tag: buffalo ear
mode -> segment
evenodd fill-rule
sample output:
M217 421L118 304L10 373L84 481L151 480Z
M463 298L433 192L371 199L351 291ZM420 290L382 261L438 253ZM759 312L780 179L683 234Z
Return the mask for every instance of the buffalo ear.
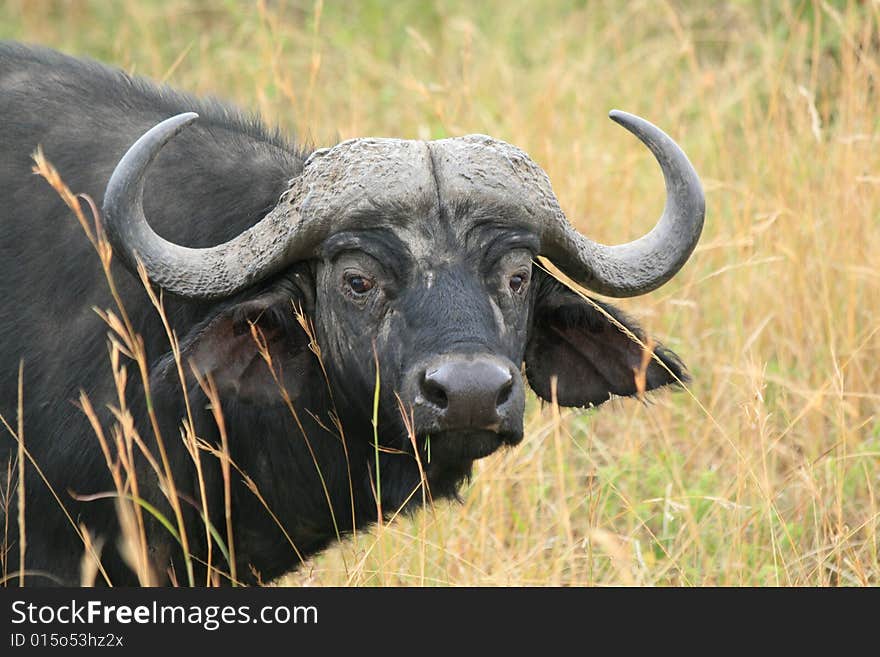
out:
M302 392L320 381L316 358L309 348L309 338L298 322L295 313L297 299L286 290L280 289L228 305L193 328L180 342L181 354L187 376L191 375L190 364L203 376L211 376L221 395L233 396L242 401L258 402L281 401L281 385L292 399L296 399ZM169 353L153 374L166 378L177 377L176 366Z
M637 393L636 374L642 366L644 350L592 304L547 275L537 293L531 329L525 355L526 376L532 389L543 399L551 401L551 378L557 378L557 402L563 406L585 406L602 404L614 395L632 396ZM652 359L645 372L645 391L676 382L688 380L683 364L675 354L655 343L654 352L670 371ZM592 302L639 338L645 344L645 335L634 322L613 306L597 301Z

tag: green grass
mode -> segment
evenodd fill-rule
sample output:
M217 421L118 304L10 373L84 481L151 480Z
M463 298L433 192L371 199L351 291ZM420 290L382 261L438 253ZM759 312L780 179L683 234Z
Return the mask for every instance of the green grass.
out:
M693 258L672 282L648 296L619 303L687 362L694 380L686 392L654 394L648 405L618 400L592 412L557 410L529 401L523 445L481 461L460 505L444 503L344 541L281 582L286 584L875 585L879 583L880 373L880 6L875 2L525 2L216 2L207 0L59 2L13 0L0 5L0 37L44 43L75 54L91 56L194 92L225 97L317 145L369 134L428 139L480 131L523 146L548 172L567 215L582 231L607 244L627 241L648 230L662 207L663 180L644 148L605 117L615 107L645 116L678 139L704 179L708 211L705 233Z

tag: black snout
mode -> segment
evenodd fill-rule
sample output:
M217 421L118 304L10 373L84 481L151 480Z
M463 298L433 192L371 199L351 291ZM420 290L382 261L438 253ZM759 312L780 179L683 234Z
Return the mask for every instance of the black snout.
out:
M420 381L419 395L416 400L417 406L424 406L431 411L440 430L485 430L500 432L518 373L511 371L511 366L506 360L492 356L462 357L444 356L429 364L423 371Z

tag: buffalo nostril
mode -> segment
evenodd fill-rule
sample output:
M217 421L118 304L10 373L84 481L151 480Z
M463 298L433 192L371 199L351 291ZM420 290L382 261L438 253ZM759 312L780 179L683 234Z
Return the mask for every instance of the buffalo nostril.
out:
M448 429L497 429L510 411L509 404L517 389L516 375L509 363L493 357L454 357L448 356L422 371L419 387L420 403L427 412L433 413L434 421L438 422L440 427Z
M424 377L421 384L421 389L423 397L429 402L440 409L445 410L448 406L449 402L447 392L443 385L434 378L436 371L431 373L427 373Z
M502 384L500 389L496 398L496 408L501 406L506 403L509 399L513 388L513 379L511 376L508 381Z

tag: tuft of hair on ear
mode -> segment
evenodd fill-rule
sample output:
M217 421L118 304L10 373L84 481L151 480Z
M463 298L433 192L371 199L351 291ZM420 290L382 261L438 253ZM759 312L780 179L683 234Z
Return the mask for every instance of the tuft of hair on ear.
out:
M681 389L684 384L690 383L691 377L687 370L685 365L677 355L659 343L654 343L653 352L653 356L659 359L674 379L667 384L676 389Z

